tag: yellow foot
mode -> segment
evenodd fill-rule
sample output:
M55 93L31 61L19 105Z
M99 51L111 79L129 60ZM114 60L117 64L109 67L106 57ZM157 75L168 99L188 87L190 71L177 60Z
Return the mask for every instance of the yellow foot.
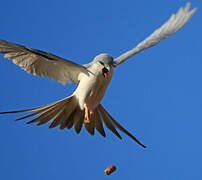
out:
M87 105L85 105L85 121L86 123L90 123L92 119L93 113L93 111L88 109Z

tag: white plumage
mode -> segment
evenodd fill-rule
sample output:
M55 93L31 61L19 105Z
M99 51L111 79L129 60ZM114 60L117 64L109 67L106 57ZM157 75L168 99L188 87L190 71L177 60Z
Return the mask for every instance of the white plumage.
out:
M106 136L103 126L103 124L121 139L120 135L116 129L119 129L130 137L143 147L147 147L141 143L131 134L118 123L114 119L104 108L100 103L111 80L115 68L132 56L143 50L153 46L162 40L173 34L183 27L193 15L197 8L190 10L190 2L184 8L180 8L177 14L172 15L168 21L155 31L147 38L136 46L136 47L113 60L111 56L107 54L101 54L95 57L95 58L91 63L84 65L79 65L71 61L59 57L49 53L15 44L0 39L0 53L5 54L5 58L11 59L16 64L29 73L39 76L45 76L64 84L68 82L72 82L78 85L76 90L71 96L59 101L48 105L30 109L18 111L4 112L0 114L9 113L18 113L35 111L35 112L16 120L20 120L37 116L27 124L36 122L40 125L51 122L49 128L53 128L60 125L60 129L69 129L74 126L76 133L79 133L83 124L88 132L93 136L95 128L102 136Z

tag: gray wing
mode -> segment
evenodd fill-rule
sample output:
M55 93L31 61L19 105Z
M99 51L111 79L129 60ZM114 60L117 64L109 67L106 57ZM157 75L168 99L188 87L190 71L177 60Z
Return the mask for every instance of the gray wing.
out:
M161 27L156 30L148 37L134 48L132 50L128 51L115 59L114 61L114 65L115 67L124 62L129 58L134 55L140 52L145 49L149 48L153 46L162 40L165 39L178 31L186 24L195 12L197 8L190 10L190 3L187 3L185 7L184 8L180 8L177 14L173 14L168 20L168 21L161 26Z
M5 58L12 60L15 64L19 66L27 72L37 76L48 77L52 79L56 80L64 85L68 82L72 82L76 84L80 83L79 82L78 75L81 73L89 74L85 67L82 66L70 61L64 59L49 53L45 52L35 49L29 48L19 45L2 40L0 40L0 53L5 54Z

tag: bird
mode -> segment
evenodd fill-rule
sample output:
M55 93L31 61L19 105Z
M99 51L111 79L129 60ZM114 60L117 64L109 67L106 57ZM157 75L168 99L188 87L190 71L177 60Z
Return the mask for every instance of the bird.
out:
M115 58L108 54L99 54L89 64L80 65L76 63L44 51L39 50L20 45L3 40L0 40L0 53L5 55L4 57L13 61L13 63L19 66L28 73L38 76L45 77L55 80L64 85L67 83L73 83L77 85L77 87L71 95L59 101L46 105L34 108L16 111L0 112L0 114L29 112L30 114L16 119L17 121L29 118L33 118L26 124L37 123L38 126L50 122L49 128L54 128L58 126L61 130L74 128L75 132L79 135L83 125L89 134L94 135L95 128L104 138L106 135L103 124L119 138L123 139L117 130L120 130L144 148L147 147L115 120L106 110L101 103L107 88L112 78L114 70L121 64L136 54L155 45L178 31L186 24L195 12L197 8L190 9L190 1L185 6L180 8L177 13L172 15L167 21L144 40L130 50Z

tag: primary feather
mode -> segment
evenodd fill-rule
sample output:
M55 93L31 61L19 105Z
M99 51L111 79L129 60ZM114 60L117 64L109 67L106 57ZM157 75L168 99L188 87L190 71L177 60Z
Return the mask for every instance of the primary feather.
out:
M83 73L88 74L88 72L85 67L77 64L73 62L59 57L49 53L19 45L2 40L0 40L0 53L1 53L5 54L5 58L12 60L15 64L19 66L27 72L37 76L48 77L51 79L57 80L59 82L65 85L68 82L72 82L78 85L79 81L78 77L80 73Z
M164 39L165 39L178 31L186 24L195 12L198 9L196 8L190 10L190 3L188 2L184 8L180 8L178 12L178 13L172 15L161 27L156 30L148 37L134 48L132 50L128 51L115 59L114 61L114 65L115 67L126 61L128 59L134 55L140 52L145 49L149 48L155 45Z

